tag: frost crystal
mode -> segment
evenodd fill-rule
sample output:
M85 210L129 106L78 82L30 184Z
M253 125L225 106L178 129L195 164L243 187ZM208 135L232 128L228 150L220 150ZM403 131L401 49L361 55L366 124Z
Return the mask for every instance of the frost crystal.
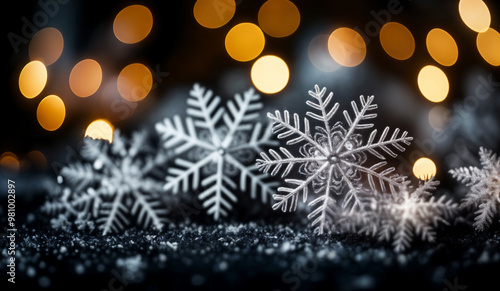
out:
M356 228L362 233L376 236L381 240L392 241L395 251L399 252L408 248L412 240L414 235L419 235L425 241L433 242L435 239L435 232L434 228L440 223L448 224L447 219L451 218L457 211L458 205L442 196L437 200L431 195L439 183L432 178L425 181L417 188L413 190L408 186L401 188L401 190L393 194L383 194L372 197L370 205L365 211L352 213L347 215L340 220L344 227Z
M491 151L481 147L479 153L482 169L475 167L463 167L455 169L449 171L454 178L471 188L459 207L462 209L467 208L478 207L476 214L474 225L476 230L481 231L488 227L492 222L493 218L499 214L500 210L500 159Z
M354 115L345 110L343 114L348 127L346 129L341 121L334 124L332 120L340 105L332 102L333 92L326 96L326 88L321 89L316 85L313 91L308 92L313 99L305 102L313 110L306 113L302 124L298 114L294 114L292 119L288 111L268 113L268 117L273 121L272 131L278 134L278 139L287 139L286 145L301 144L298 154L293 154L285 147L280 148L281 154L274 150L270 150L269 154L261 153L262 159L257 160L257 169L275 176L284 168L281 175L283 178L289 175L295 165L299 165L299 173L305 177L301 179L285 179L292 186L278 188L279 194L274 194L275 203L273 209L280 208L284 211L295 211L301 192L303 203L307 201L310 186L317 197L307 205L315 208L308 216L318 234L330 230L336 217L344 210L355 212L364 208L362 196L364 192L361 180L363 174L368 179L370 188L375 192L379 187L384 193L387 189L394 194L408 183L405 178L394 173L394 167L387 167L386 156L397 157L397 151L402 152L412 139L405 130L401 135L399 128L389 134L390 130L387 126L377 138L377 129L372 130L365 144L362 140L362 136L356 131L372 128L374 124L367 122L377 116L373 111L378 107L373 102L375 96L360 96L360 107L355 101L351 102ZM366 163L368 153L380 161L368 167ZM308 117L318 122L313 135L310 130Z
M238 199L235 190L249 191L252 198L256 198L260 192L262 202L266 202L267 198L277 183L266 181L267 175L258 173L252 165L246 165L254 159L255 153L262 151L262 146L276 145L277 141L270 140L271 130L258 122L259 116L258 110L263 108L258 96L252 88L242 94L235 94L234 99L227 102L227 109L220 106L221 100L219 96L213 97L212 91L195 84L187 100L188 108L184 123L179 115L156 124L156 128L163 140L165 148L173 150L176 157L175 166L169 167L164 189L176 193L180 191L195 191L202 187L202 192L198 196L207 212L216 220L223 216L227 216L228 211L232 209L231 203L236 203ZM239 176L236 184L234 176ZM246 185L249 180L251 185Z
M62 214L67 217L76 217L75 222L79 229L87 226L91 228L95 221L104 234L121 231L130 224L131 217L136 220L138 226L147 227L151 226L161 229L165 220L166 209L162 204L159 198L163 183L154 177L159 169L159 165L163 165L167 158L161 151L151 155L146 143L146 132L135 132L130 141L121 136L119 130L116 130L111 145L107 141L85 138L81 152L81 160L62 168L58 181L68 184L53 201L47 201L44 207L45 212Z

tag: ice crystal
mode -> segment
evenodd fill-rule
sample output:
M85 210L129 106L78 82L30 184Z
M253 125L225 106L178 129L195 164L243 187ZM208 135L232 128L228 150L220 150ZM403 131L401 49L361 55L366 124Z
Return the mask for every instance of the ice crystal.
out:
M235 190L249 191L252 198L256 198L260 194L262 202L266 202L277 183L268 181L266 174L258 173L253 165L248 165L254 158L255 154L261 151L263 146L276 145L277 141L270 140L271 130L258 121L259 117L258 110L263 107L259 97L252 88L242 94L235 94L234 99L228 101L226 107L220 106L221 98L196 83L190 92L188 100L187 116L184 121L177 115L156 124L156 128L163 140L165 148L173 149L175 160L175 166L169 167L164 189L174 193L200 190L198 198L203 201L202 205L215 220L227 215L232 208L232 203L236 203L238 199Z
M299 165L299 173L305 178L301 179L284 179L291 186L278 188L279 194L273 194L274 201L273 210L280 208L284 211L295 211L301 192L303 203L307 201L310 186L317 197L307 204L315 209L307 216L311 219L316 232L330 231L338 214L344 210L356 211L364 208L363 201L364 189L361 176L365 176L372 191L380 190L395 193L407 184L405 177L394 174L394 167L387 167L386 156L397 157L397 152L403 152L412 139L405 130L402 134L397 127L390 135L390 130L387 126L378 137L377 128L370 132L367 142L363 143L362 137L357 131L372 128L374 124L367 122L377 116L374 111L378 107L373 102L375 96L360 96L360 107L355 101L351 102L354 115L350 114L346 109L343 113L348 128L341 122L332 122L340 104L332 102L333 93L326 94L326 88L320 89L317 85L308 94L314 99L305 102L313 110L307 112L302 124L298 113L291 116L289 111L268 113L268 117L274 122L272 128L280 139L287 139L286 145L300 144L299 154L294 154L284 146L280 148L280 153L271 149L268 154L263 152L257 162L257 166L261 171L275 175L282 171L283 178L290 174L295 165ZM368 153L380 161L372 165L366 165ZM314 133L311 133L308 117L317 122Z
M398 192L391 194L384 193L376 195L370 199L371 203L364 211L357 211L353 213L349 213L340 220L340 228L358 229L360 233L376 236L381 240L391 241L396 252L403 251L409 247L412 241L414 236L420 236L422 240L432 242L434 241L436 236L435 229L440 223L448 224L447 220L451 218L457 211L458 205L454 203L449 199L443 196L436 200L432 193L440 183L432 178L425 181L414 190L409 186L402 187Z
M147 136L145 132L135 132L130 140L125 139L116 129L111 145L107 141L85 138L81 151L81 159L62 168L57 181L64 183L59 195L48 200L44 206L46 212L59 214L59 219L52 224L57 225L57 221L61 221L61 214L68 218L74 218L74 222L80 230L88 226L91 230L95 221L104 234L121 231L131 223L131 219L135 219L138 226L147 227L151 226L161 229L165 220L166 208L161 202L160 196L163 184L160 179L155 178L156 172L166 161L166 155L161 151L154 153L147 145Z
M474 225L476 230L481 231L490 226L495 216L498 216L500 209L500 159L490 150L481 147L479 151L480 161L482 168L472 167L462 167L450 170L451 175L460 182L464 183L470 189L460 206L461 209L477 207Z

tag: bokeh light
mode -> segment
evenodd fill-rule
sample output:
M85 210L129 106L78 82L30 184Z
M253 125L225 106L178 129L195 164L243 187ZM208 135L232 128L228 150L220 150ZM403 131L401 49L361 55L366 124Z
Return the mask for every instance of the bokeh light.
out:
M58 29L52 27L48 27L42 29L36 33L30 41L29 46L29 52L30 60L37 60L42 62L46 66L53 64L61 56L64 46L64 41L63 37L61 33Z
M11 152L4 152L0 157L0 165L3 169L8 171L11 172L16 172L19 170L20 166L19 160L15 154Z
M139 101L145 98L149 93L152 87L153 83L153 78L151 73L149 69L144 65L140 63L134 63L125 67L119 74L117 82L117 87L120 94L126 100L134 102Z
M381 44L385 52L390 56L395 59L400 60L405 60L411 57L415 50L415 41L413 36L411 32L403 25L399 23L395 22L388 22L381 28L379 36Z
M43 153L37 150L31 150L27 155L27 157L31 164L41 169L46 169L47 167L47 160Z
M236 8L236 4L234 0L197 0L194 6L193 13L195 18L198 23L204 27L213 29L221 27L231 20L234 15Z
M477 36L476 44L479 52L485 61L494 66L500 66L500 33L490 27L486 32L480 33Z
M111 143L113 140L114 128L112 124L108 121L104 119L98 119L89 124L85 132L84 138L85 137L89 137L95 139L102 139L107 140Z
M457 61L458 57L458 48L456 43L452 36L447 32L442 29L436 28L431 30L428 34L426 38L426 43L427 49L430 55L435 61L444 66L452 66Z
M329 35L325 34L321 34L313 38L309 44L308 49L308 55L309 59L314 66L319 70L325 72L332 72L342 67L338 63L334 61L329 53L328 48L328 41Z
M295 4L287 0L268 0L260 7L258 14L258 21L259 25L265 33L273 37L279 38L288 36L296 31L300 23L300 13Z
M66 113L65 105L61 98L55 95L49 95L43 99L39 104L37 110L37 119L39 123L44 129L48 131L52 131L56 130L61 126L64 121Z
M265 43L265 39L264 35L262 31L257 25L250 23L241 23L234 26L227 34L225 40L225 44L226 50L231 57L236 60L242 62L249 61L257 57L261 53L264 48Z
M287 65L285 61L278 57L273 55L267 55L259 58L253 65L251 71L251 78L254 85L258 90L264 93L271 94L276 93L280 91L287 85L289 78L289 70Z
M87 97L93 94L97 91L100 86L102 79L102 72L101 67L98 62L92 59L85 59L76 64L71 71L69 79L69 84L71 89L74 94L80 97Z
M364 59L366 55L366 45L361 35L352 29L343 27L335 30L330 34L328 41L328 49L331 56L336 62L343 66L348 67L353 67L359 65Z
M451 114L450 110L440 105L436 105L429 111L428 115L428 119L429 123L434 130L439 131L443 131L445 128L451 116Z
M489 28L491 21L491 16L488 8L486 4L481 0L459 0L459 13L462 20L468 27L474 31L479 32L485 32Z
M447 96L449 91L449 85L448 78L442 70L437 67L431 65L427 65L421 69L418 75L418 86L420 90L424 97L433 102L440 102L444 100Z
M430 178L436 175L436 171L437 171L435 163L430 159L425 157L419 159L414 163L413 168L413 173L418 179L425 180Z
M40 61L32 61L25 65L25 66L22 70L19 77L19 87L21 94L27 98L33 98L39 95L44 88L46 84L47 80L47 71L45 65Z
M113 31L117 39L124 43L131 44L136 43L144 39L151 31L153 24L153 17L151 11L146 7L142 5L131 5L120 11L115 18L113 24Z

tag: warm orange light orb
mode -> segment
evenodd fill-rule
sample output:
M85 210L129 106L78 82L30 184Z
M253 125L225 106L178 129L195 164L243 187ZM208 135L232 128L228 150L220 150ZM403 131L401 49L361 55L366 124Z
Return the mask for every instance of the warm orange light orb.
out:
M337 29L330 34L328 41L328 49L331 56L336 62L343 66L348 67L353 67L359 65L364 59L366 55L366 45L361 35L352 29L344 27Z
M125 67L120 73L118 77L117 83L117 87L120 94L126 100L134 102L139 101L145 98L149 93L153 85L153 79L152 75L150 71L145 65L138 63L134 63Z
M288 36L296 31L300 23L300 13L295 4L287 0L268 0L260 7L258 15L258 22L263 31L270 36L279 38Z
M96 92L100 86L102 79L102 72L101 67L97 61L90 59L85 59L76 64L71 71L69 79L69 83L70 87L74 94L80 97L86 97L90 96Z
M198 23L204 27L213 29L221 27L231 20L234 15L236 8L236 4L234 0L197 0L194 6L193 13L195 18Z
M449 85L448 78L442 70L437 67L429 65L421 69L418 75L418 86L420 90L424 97L433 102L440 102L444 100L447 96L449 91Z
M111 143L113 140L114 128L112 124L108 121L104 119L98 119L89 124L85 132L85 137L90 137L94 139L103 139L108 141Z
M47 71L45 65L40 61L32 61L25 65L25 66L22 70L19 77L19 88L21 93L27 98L33 98L37 96L41 93L45 86L47 81Z
M411 32L403 25L399 23L395 22L388 22L381 28L379 36L381 44L386 53L393 58L399 60L405 60L409 58L413 55L415 48L415 41Z
M29 46L29 52L30 60L39 60L46 66L53 64L59 58L62 53L64 45L64 41L63 37L61 33L58 29L52 27L48 27L42 29L36 33L30 41Z
M55 95L49 95L43 99L39 104L37 110L37 118L39 123L45 130L49 131L53 131L58 129L62 124L65 118L66 112L64 103L61 98Z
M437 28L431 30L428 34L426 38L426 44L428 52L435 61L444 66L449 66L454 65L458 58L458 48L456 43L452 36L444 30Z
M117 39L126 44L131 44L136 43L144 39L151 31L153 24L153 17L151 11L146 7L142 5L130 5L119 12L115 18L113 25L113 31Z
M418 179L425 180L430 178L436 175L437 169L435 164L431 159L427 158L424 157L417 160L414 164L413 169L413 173Z
M225 40L225 44L226 50L230 56L234 59L238 61L244 62L249 61L257 57L261 53L264 48L265 42L265 38L263 33L260 28L256 25L251 23L240 23L232 28L227 34Z
M252 67L251 72L251 77L252 81L256 88L260 91L268 94L272 94L276 93L280 91L287 85L289 78L289 70L287 65L285 61L280 58L276 56L271 55L267 55L256 60Z

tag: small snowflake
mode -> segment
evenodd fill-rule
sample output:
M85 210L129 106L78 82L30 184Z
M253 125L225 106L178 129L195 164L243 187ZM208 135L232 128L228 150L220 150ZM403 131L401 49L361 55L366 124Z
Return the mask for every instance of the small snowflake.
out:
M213 97L212 91L195 84L187 100L188 108L184 123L178 115L156 124L156 128L163 140L165 148L174 150L175 165L169 168L164 189L176 193L183 191L203 189L198 198L203 201L202 205L215 220L227 215L232 208L232 203L236 203L238 199L235 190L245 191L249 188L250 196L255 199L259 191L262 202L266 202L269 195L277 183L266 181L267 175L257 173L253 165L246 165L254 160L255 154L261 151L263 146L277 145L277 141L270 140L271 130L258 122L259 116L258 110L262 108L262 103L258 101L260 97L251 88L242 95L235 93L234 100L227 101L227 109L220 106L221 98L217 96ZM239 175L237 182L233 178ZM246 183L250 180L250 188Z
M288 179L284 180L292 187L281 187L277 190L282 193L273 195L276 202L273 206L275 210L280 208L284 211L295 211L300 193L302 193L303 203L307 201L310 186L318 197L308 203L310 207L317 207L308 215L317 233L329 232L340 209L355 211L363 208L362 198L363 194L362 175L364 174L369 182L370 188L375 192L378 186L384 193L388 187L391 193L395 193L399 189L407 184L405 177L394 174L394 167L384 168L387 164L385 154L393 158L397 157L396 151L402 152L412 139L406 131L401 134L397 128L388 136L390 130L387 126L376 140L377 130L372 130L367 141L363 143L361 135L356 131L372 128L374 124L366 122L378 116L373 112L377 107L373 96L365 97L360 95L360 108L355 101L350 102L355 115L353 119L347 110L343 112L348 129L340 122L333 123L332 119L339 108L338 102L331 105L333 93L326 95L326 88L321 89L316 85L313 91L308 92L314 101L306 101L307 105L314 110L306 113L307 117L314 119L319 123L315 128L314 134L310 133L309 118L304 117L302 125L299 115L294 113L292 117L286 109L282 115L279 110L273 114L268 112L268 117L274 122L272 128L280 139L288 139L286 145L302 144L297 155L292 154L287 148L281 147L280 150L284 157L274 150L270 150L269 154L261 153L262 159L257 159L257 166L261 171L275 175L283 168L282 177L288 176L296 164L300 165L298 171L305 179ZM380 161L370 166L365 166L368 152ZM341 197L341 203L336 202Z
M492 222L495 216L498 216L500 212L500 159L491 151L481 147L479 153L482 168L472 167L462 167L455 169L449 171L454 178L471 188L460 206L461 209L477 207L476 215L474 225L476 230L481 231L487 228Z
M414 236L420 235L422 240L431 242L435 241L435 232L434 228L440 223L448 224L447 219L449 219L458 211L458 205L442 196L437 200L431 195L439 183L432 178L423 182L420 186L413 190L408 186L404 187L399 191L393 194L380 194L370 198L371 202L366 210L348 214L341 219L342 227L346 227L350 230L357 228L361 233L377 236L380 240L391 241L392 239L394 249L398 252L403 251L409 247Z
M166 210L161 204L159 197L162 190L162 182L153 177L166 160L165 155L160 152L149 154L150 150L147 146L145 132L135 132L130 142L121 136L119 130L116 130L111 145L107 141L85 138L81 152L81 160L62 168L57 182L67 184L56 198L51 201L47 201L43 208L46 212L63 214L67 217L75 217L75 223L79 229L83 229L87 226L91 230L95 221L104 234L111 232L119 232L129 225L131 218L135 218L139 226L147 227L151 225L160 230L163 226Z

